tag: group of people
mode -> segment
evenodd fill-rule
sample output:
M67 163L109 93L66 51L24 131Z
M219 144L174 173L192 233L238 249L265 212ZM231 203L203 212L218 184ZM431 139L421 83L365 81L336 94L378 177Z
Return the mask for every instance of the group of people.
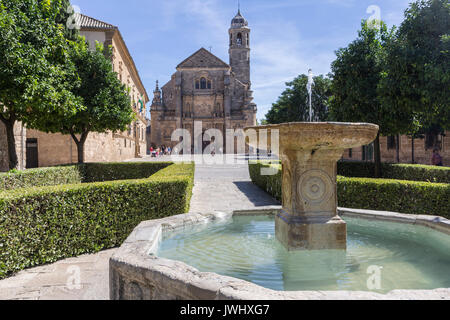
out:
M158 157L166 155L171 155L172 150L171 147L168 147L163 145L163 146L156 148L151 147L150 150L151 157Z

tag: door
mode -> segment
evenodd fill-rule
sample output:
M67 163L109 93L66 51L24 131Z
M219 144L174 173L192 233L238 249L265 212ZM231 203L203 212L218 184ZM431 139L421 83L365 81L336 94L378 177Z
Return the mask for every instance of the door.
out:
M29 169L33 168L37 168L39 167L38 156L38 143L37 139L33 138L34 139L27 139L26 142L26 168Z

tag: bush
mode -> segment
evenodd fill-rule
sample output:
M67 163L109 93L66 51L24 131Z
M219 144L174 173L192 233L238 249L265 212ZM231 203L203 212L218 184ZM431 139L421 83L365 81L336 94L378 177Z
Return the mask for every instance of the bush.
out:
M450 184L410 181L366 178L352 178L338 177L337 184L339 206L350 208L366 209L397 212L413 214L434 215L445 217L450 219Z
M439 183L450 183L450 168L446 167L442 167L425 165L401 164L393 164L383 163L381 168L382 170L382 178L387 179L393 179L415 181L421 181ZM338 174L344 176L349 177L374 178L374 163L370 162L339 161L338 164Z
M130 169L134 164L126 164L126 168L134 175L141 171L145 178L137 180L127 180L41 187L37 187L0 192L0 279L22 269L56 261L61 259L87 253L93 253L105 249L119 246L139 223L145 220L165 217L188 212L194 177L194 164L170 165L150 177L146 177L150 166L146 169L139 163L136 170ZM96 165L94 171L101 176L110 169L99 169L100 165ZM112 170L113 177L120 177ZM113 165L116 169L125 167ZM164 165L152 163L157 167Z
M63 166L59 167L54 167L33 169L22 171L18 171L7 173L0 173L0 191L5 190L10 190L19 188L23 188L58 185L63 184L72 184L81 183L82 179L82 174L77 166Z
M70 165L26 170L0 174L0 191L5 190L11 190L19 188L24 188L48 186L67 184L73 184L95 182L134 179L149 177L160 170L165 168L173 163L167 162L144 162L138 163L130 162L128 163L89 163L78 165Z
M119 163L88 163L80 165L79 169L82 174L83 182L87 183L92 182L121 180L146 178L171 165L171 162L123 162Z
M364 178L358 178L338 177L337 182L337 189L339 206L351 208L390 211L413 214L437 215L450 218L450 184L410 181ZM249 169L251 178L254 183L280 201L282 197L281 184L281 165L275 165L279 170L277 174L273 176L264 176L260 174L261 167L268 167L268 165L263 163L249 163Z

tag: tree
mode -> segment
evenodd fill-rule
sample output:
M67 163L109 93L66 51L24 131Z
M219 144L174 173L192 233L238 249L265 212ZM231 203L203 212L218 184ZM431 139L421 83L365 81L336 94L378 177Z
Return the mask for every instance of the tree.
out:
M79 107L79 102L69 90L77 82L68 58L67 42L64 36L64 27L56 23L57 17L63 9L61 0L0 0L0 120L5 125L8 144L9 164L10 170L19 166L15 147L14 126L19 120L26 123L35 121L49 112L58 113L62 118Z
M332 64L333 79L332 84L332 97L330 101L330 115L332 120L348 122L367 122L376 124L380 126L380 130L374 143L375 169L375 177L381 177L380 135L393 135L410 131L413 121L413 115L404 109L395 109L381 101L379 86L384 74L384 66L386 55L386 48L392 37L393 31L389 31L384 23L380 22L380 28L375 28L363 21L361 30L357 39L348 46L337 51L337 58Z
M405 12L405 18L387 49L387 58L385 62L385 76L382 82L383 102L397 109L410 109L417 124L415 130L410 134L412 138L419 137L426 133L440 134L446 129L450 129L450 95L448 91L450 87L450 5L447 0L429 0L427 1L415 1Z
M90 51L88 45L82 37L74 46L70 56L76 67L77 73L81 81L79 85L73 88L72 93L80 99L83 107L78 109L75 113L65 117L60 117L58 113L50 113L45 120L34 124L33 128L46 132L70 134L77 146L78 156L78 163L84 163L84 146L90 132L105 133L109 131L125 131L127 127L134 119L134 114L127 88L118 80L117 75L113 70L111 61L107 57L110 53L106 52L102 45L97 43L96 51Z
M266 114L266 122L270 124L275 124L300 121L309 121L309 97L306 86L308 81L308 76L304 74L300 75L291 82L286 83L287 88L273 105L271 110ZM314 78L315 85L313 89L312 100L313 113L316 121L323 121L327 119L328 115L328 100L330 96L330 90L331 80L328 78L321 75Z

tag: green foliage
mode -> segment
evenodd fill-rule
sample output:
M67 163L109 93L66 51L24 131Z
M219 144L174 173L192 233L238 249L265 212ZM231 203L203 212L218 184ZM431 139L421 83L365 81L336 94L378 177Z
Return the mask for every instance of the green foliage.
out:
M450 183L450 168L446 167L442 167L425 165L399 164L394 164L382 163L382 178L387 179L391 179L428 182L439 183ZM338 164L338 175L349 177L374 178L374 162L364 162L340 161Z
M73 42L70 57L76 68L76 72L81 81L72 88L72 92L82 103L82 107L70 115L62 117L57 113L48 113L46 117L39 122L34 123L29 127L46 132L70 134L77 145L79 163L84 163L84 144L90 132L105 133L109 131L125 131L127 127L134 119L134 114L126 86L122 84L113 70L111 60L107 57L111 54L106 52L102 45L97 43L96 50L91 51L83 38L79 38L78 42Z
M194 164L175 164L166 167L151 177L147 177L148 171L140 168L132 174L143 173L142 179L114 181L20 189L0 193L0 274L0 279L12 273L33 266L54 262L61 259L87 253L91 253L121 245L131 232L140 222L188 212L193 183L194 171ZM106 170L99 170L96 166L89 169L99 172L100 178ZM114 166L119 171L124 167ZM113 177L121 176L116 172Z
M338 204L342 207L388 211L413 214L436 215L450 218L450 183L436 183L412 181L380 179L366 178L351 178L339 176L337 180ZM276 165L279 169L278 174L273 176L265 176L261 175L261 168L269 165L259 162L250 162L249 169L251 178L254 183L280 201L282 197L281 178L281 165Z
M172 164L171 162L123 162L119 163L88 163L77 166L82 173L83 178L82 182L87 183L92 182L137 179L149 177ZM173 175L175 170L171 169L171 175Z
M414 214L441 216L446 218L450 218L450 184L409 181L380 179L360 178L349 178L339 177L337 182L339 206L350 208L366 209Z
M332 64L333 79L332 84L332 97L330 101L330 118L335 121L350 122L365 122L380 125L380 134L385 135L405 134L411 132L414 123L412 114L407 109L393 108L389 105L382 103L379 87L384 73L384 66L386 58L386 49L394 31L389 31L384 23L380 21L380 28L374 28L363 21L361 30L357 39L347 47L336 51L337 58ZM380 178L381 174L380 168L381 164L380 143L378 134L375 144L375 175Z
M82 174L77 166L64 166L60 167L54 167L33 169L22 171L16 171L0 174L0 191L34 187L48 186L64 184L72 184L81 183L82 179Z
M342 48L336 52L337 58L332 64L332 71L333 75L332 90L333 95L330 106L330 116L332 120L347 122L364 122L373 123L379 125L381 133L385 134L390 133L397 133L394 127L390 126L393 114L391 109L381 104L378 95L378 87L383 71L383 60L385 47L390 35L385 24L382 22L380 30L369 26L363 20L361 32L359 30L359 37L345 48Z
M448 92L450 85L450 5L448 0L428 0L426 1L414 1L405 12L405 18L388 47L385 63L385 73L381 87L382 91L383 103L397 110L412 109L416 120L425 128L434 126L450 130L450 96Z
M74 72L74 67L69 58L69 52L67 42L64 36L64 27L55 23L64 7L61 0L53 0L50 6L48 1L36 0L0 0L0 106L0 119L6 126L7 132L10 169L15 168L18 164L14 141L13 126L16 121L22 121L28 124L36 123L43 117L51 111L61 117L71 115L80 105L80 100L71 93L70 89L77 84L78 80Z
M287 88L273 105L271 110L267 113L265 122L268 124L276 124L290 122L296 122L309 121L309 96L306 86L308 82L308 76L303 74L297 77L291 82L286 83ZM331 80L328 78L321 75L314 78L315 85L313 89L312 100L313 113L317 121L323 121L327 120L328 114L328 101L331 94L330 90Z
M39 187L66 184L71 184L97 182L121 180L138 179L148 177L165 168L172 164L171 162L125 162L120 163L89 163L78 165L72 165L53 167L33 169L22 171L15 170L7 173L0 173L0 191L5 190L11 190L21 188Z

